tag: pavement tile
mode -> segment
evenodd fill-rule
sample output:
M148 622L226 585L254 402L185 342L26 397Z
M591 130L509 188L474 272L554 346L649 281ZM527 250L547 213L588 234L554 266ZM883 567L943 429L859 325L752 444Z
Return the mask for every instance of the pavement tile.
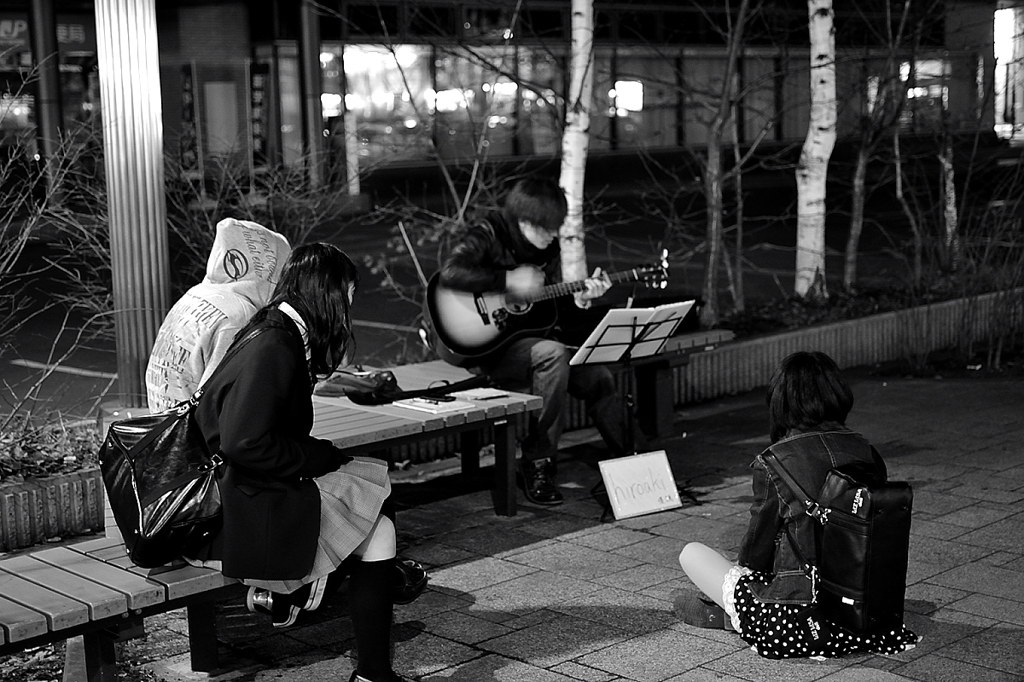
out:
M1011 628L998 625L953 642L942 650L940 655L980 667L989 668L1007 673L1020 674L1024 673L1024 651L1019 628Z
M644 541L616 549L613 553L623 556L632 558L640 562L650 563L669 568L679 568L678 557L685 543L677 538L657 536L653 536Z
M475 591L472 596L476 602L464 609L467 613L499 623L573 599L601 588L590 582L556 574L536 571L527 575Z
M647 564L642 564L633 568L617 573L611 574L597 578L592 582L638 592L645 589L667 583L675 583L684 578L680 567L672 568Z
M958 542L967 543L1001 551L1013 552L1018 551L1024 546L1024 513L1019 513L957 537Z
M309 680L347 680L355 666L354 661L346 656L332 656L326 657L316 651L282 660L276 668L258 672L251 679L255 682L309 682Z
M563 537L562 539L597 550L606 551L630 545L648 539L650 535L640 531L611 526L594 530L588 528L588 532L571 534Z
M897 669L897 673L914 680L925 680L932 682L1017 682L1024 680L1024 676L1009 673L960 661L940 655L935 655L927 658L918 659Z
M962 527L933 521L924 514L915 509L913 512L911 528L912 538L920 536L948 540L956 538L970 531Z
M850 659L832 659L821 661L806 659L766 659L755 653L740 640L735 638L744 647L727 655L707 663L705 667L718 672L743 678L752 682L800 682L818 679L850 665Z
M488 526L460 529L436 535L432 539L447 545L472 552L482 556L493 556L512 551L517 551L544 541L539 539L537 535L525 532L516 527L502 528Z
M935 491L929 488L922 489L914 488L913 514L923 513L928 514L930 518L940 517L972 505L976 503L977 499L963 494L963 487L958 485L953 491ZM956 494L957 489L962 494Z
M987 565L985 571L978 571L976 566L968 565L958 567L937 575L930 577L928 581L935 584L1008 599L1019 599L1020 595L1024 595L1024 574L1017 572Z
M922 581L907 586L905 598L905 612L928 615L942 607L951 603L962 599L970 593L966 591L948 588Z
M393 667L396 671L408 676L417 677L425 676L472 660L480 656L478 649L420 630L414 637L394 643ZM308 678L303 682L309 682Z
M581 657L579 663L615 674L626 679L641 682L660 682L726 656L735 651L737 647L689 635L680 631L667 630L629 639L623 646L612 647Z
M996 551L983 558L984 562L990 565L1008 568L1012 570L1024 570L1024 566L1020 563L1024 556L1016 552Z
M582 682L610 682L620 678L604 671L582 665L573 661L569 661L552 667L551 671L560 673L568 676L574 680L578 680Z
M996 505L989 503L981 503L965 507L951 513L935 517L933 521L974 529L980 528L1013 515L1015 512L1003 505Z
M539 536L545 538L558 538L568 534L592 529L599 524L596 516L592 521L582 517L564 514L553 514L546 518L540 519L532 523L521 526L521 530L525 533Z
M569 677L559 672L546 670L536 666L496 655L491 654L481 656L473 660L444 670L437 674L423 677L423 682L577 682L576 678Z
M537 570L522 564L485 556L471 562L447 567L430 572L430 584L436 587L469 593L484 587L506 582Z
M482 642L480 648L511 658L515 658L539 667L548 668L624 641L629 633L608 625L565 614L543 623Z
M442 567L453 564L461 563L481 557L478 553L437 542L428 541L413 545L399 551L399 557L416 560L424 564L428 569Z
M971 594L958 601L948 604L948 608L989 618L995 618L1002 622L1024 627L1024 601L1017 601L976 594ZM1024 599L1024 595L1019 595L1017 599Z
M703 668L698 668L688 671L680 675L669 678L664 682L746 682L746 678L740 678Z
M959 541L942 540L930 537L923 537L912 534L909 553L911 563L920 562L947 569L977 561L993 552L989 549L964 543L962 535Z
M582 596L569 603L562 603L549 607L554 611L608 625L631 635L648 633L666 628L678 620L672 612L668 602L620 589L608 588Z
M435 635L466 644L471 645L506 634L512 630L507 626L478 618L464 612L445 612L423 619L423 626L425 630Z
M557 542L554 544L515 554L514 561L541 570L564 574L587 580L591 580L638 566L641 562L636 560L566 542Z
M987 485L977 484L966 484L950 489L949 494L972 498L979 500L984 500L1009 505L1019 505L1024 499L1024 490L1007 491Z
M473 597L464 591L443 587L431 582L421 596L411 603L404 605L396 605L394 613L398 621L421 620L440 613L462 609L473 602Z

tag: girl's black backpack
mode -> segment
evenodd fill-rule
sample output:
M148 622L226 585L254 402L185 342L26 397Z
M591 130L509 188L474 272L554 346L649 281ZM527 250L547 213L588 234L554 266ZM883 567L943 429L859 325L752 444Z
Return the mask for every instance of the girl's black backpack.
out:
M816 573L816 603L822 615L833 623L855 634L864 634L902 625L908 561L913 492L909 483L884 480L872 472L857 466L841 467L830 470L816 500L808 495L773 454L768 451L760 456L768 469L784 483L803 505L806 513L818 521L818 566L811 565L797 554L801 561Z

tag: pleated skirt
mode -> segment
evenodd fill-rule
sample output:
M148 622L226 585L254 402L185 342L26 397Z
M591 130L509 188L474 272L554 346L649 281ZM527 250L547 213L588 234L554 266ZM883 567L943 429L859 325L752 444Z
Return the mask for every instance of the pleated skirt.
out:
M332 572L363 543L372 530L380 514L383 502L392 493L387 463L378 459L355 457L336 471L314 479L320 494L320 525L317 549L310 570L303 578L295 580L270 580L242 579L243 584L282 593L290 593L307 584ZM219 569L220 561L193 561L188 563Z

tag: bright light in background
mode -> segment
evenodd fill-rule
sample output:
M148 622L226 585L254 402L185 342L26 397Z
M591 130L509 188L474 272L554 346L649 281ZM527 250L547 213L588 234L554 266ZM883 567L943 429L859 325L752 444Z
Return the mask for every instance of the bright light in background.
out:
M621 113L616 112L621 116L628 114L624 112L638 112L643 111L643 103L644 95L642 82L629 80L630 81L621 80L615 82L614 89L609 91L609 98L613 99L617 110L625 110Z
M339 116L343 113L342 108L342 95L333 93L321 93L321 100L322 114L324 118L329 118Z
M1014 8L995 10L994 35L994 55L1000 64L1007 64L1013 59L1013 43L1015 24L1015 13Z

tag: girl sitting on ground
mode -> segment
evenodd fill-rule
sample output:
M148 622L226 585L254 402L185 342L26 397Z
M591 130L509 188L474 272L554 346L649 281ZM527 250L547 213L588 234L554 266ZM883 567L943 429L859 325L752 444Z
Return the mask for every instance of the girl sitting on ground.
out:
M815 557L814 523L798 502L789 502L779 493L784 487L758 458L753 463L753 497L748 528L739 548L738 566L701 543L687 543L678 560L690 579L711 601L684 594L676 599L676 610L687 623L704 627L722 627L735 630L758 654L770 658L803 657L834 657L858 651L890 655L913 647L918 638L903 626L859 636L830 624L828 638L806 627L807 619L799 617L813 601L813 583L798 556ZM832 358L821 352L796 352L785 359L771 378L767 394L772 452L806 490L820 491L829 469L858 462L874 468L884 481L887 472L883 460L864 437L846 428L845 422L854 402L852 392Z

